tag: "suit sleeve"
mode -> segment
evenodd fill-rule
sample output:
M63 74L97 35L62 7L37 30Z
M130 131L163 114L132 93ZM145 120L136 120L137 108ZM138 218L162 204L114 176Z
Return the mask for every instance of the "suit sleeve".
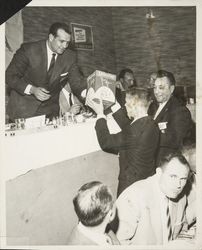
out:
M12 60L6 71L6 82L10 88L15 90L22 95L25 95L24 91L27 85L32 83L27 81L24 76L24 74L29 66L29 59L25 49L23 45L17 51Z
M131 240L134 236L136 232L141 215L141 210L139 206L140 204L138 200L138 196L137 193L135 193L131 192L126 189L119 197L116 202L117 212L119 222L118 224L118 228L116 234L117 237L121 244L125 245L129 245Z
M185 138L188 132L192 125L191 121L191 117L190 112L186 109L187 108L182 106L180 107L179 107L170 114L171 119L170 119L168 125L167 123L167 128L165 131L165 133L161 133L161 137L160 146L165 147L179 148L182 144L183 142L183 138Z
M84 77L78 65L77 64L76 60L75 60L71 67L69 71L69 77L68 81L72 90L72 91L74 94L79 100L79 101L83 102L83 101L81 97L81 93L83 90L87 88L86 82Z
M110 153L118 154L119 150L120 149L125 146L124 144L126 143L123 137L122 131L116 134L110 134L108 129L106 120L103 118L97 120L95 128L99 144L103 151Z
M123 128L131 123L131 120L128 118L126 109L125 107L120 109L117 112L113 113L113 116L115 120L121 129L123 129Z

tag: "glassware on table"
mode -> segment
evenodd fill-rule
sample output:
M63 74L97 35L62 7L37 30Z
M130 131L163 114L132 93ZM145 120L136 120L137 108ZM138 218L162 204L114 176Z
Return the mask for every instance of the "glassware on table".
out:
M17 129L19 129L20 130L25 128L25 119L23 118L17 118L19 119L15 119L16 130Z

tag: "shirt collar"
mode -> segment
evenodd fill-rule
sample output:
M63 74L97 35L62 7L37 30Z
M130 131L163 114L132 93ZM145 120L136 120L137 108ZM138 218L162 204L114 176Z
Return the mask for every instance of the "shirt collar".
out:
M107 242L109 241L107 241L108 237L106 234L102 234L95 232L92 231L87 228L89 227L84 226L80 221L78 224L78 230L88 238L91 239L91 240L99 245L109 245L111 244Z
M148 115L149 114L144 114L146 115L133 119L133 121L129 124L133 124L135 121L144 117L147 117Z
M55 53L56 54L55 59L57 58L58 54L52 51L49 46L48 43L48 41L46 41L46 45L48 57L51 58L53 53Z

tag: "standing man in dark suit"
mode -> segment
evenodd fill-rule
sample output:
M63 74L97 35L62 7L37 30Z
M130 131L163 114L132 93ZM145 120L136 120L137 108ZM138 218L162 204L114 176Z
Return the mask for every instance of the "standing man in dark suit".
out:
M72 50L68 48L71 38L71 33L69 28L70 27L63 23L53 23L50 28L47 40L43 40L29 43L22 44L20 48L16 53L6 71L6 82L10 89L10 95L7 112L11 121L12 121L16 118L25 118L44 114L50 118L59 114L59 93L63 85L65 85L68 79L72 90L74 94L80 97L81 91L86 88L81 75L77 64L76 53Z
M93 96L87 95L87 104L98 114L95 128L96 130L98 140L102 150L111 153L119 154L119 161L120 169L118 189L118 195L127 187L136 181L146 178L155 173L155 160L159 139L159 130L152 118L147 115L147 110L150 103L150 96L147 90L139 88L127 90L126 97L126 108L128 117L132 118L132 122L123 127L122 131L116 134L110 134L107 125L106 118L103 114L103 105L101 101L97 103L93 100ZM114 115L119 112L124 113L120 108Z
M151 115L158 125L161 132L160 135L160 143L158 151L157 160L157 164L165 155L181 150L183 145L183 141L193 127L193 123L191 119L191 115L189 110L177 100L177 98L173 96L173 92L175 88L175 79L172 73L164 70L158 70L154 84L154 95L156 100L150 105L148 112L149 115Z

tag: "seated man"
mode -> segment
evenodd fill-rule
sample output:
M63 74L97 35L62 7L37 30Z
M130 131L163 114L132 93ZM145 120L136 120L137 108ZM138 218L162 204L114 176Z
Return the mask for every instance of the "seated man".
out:
M109 153L119 154L119 161L120 169L118 189L117 194L119 195L123 190L136 181L146 178L154 174L156 169L155 158L159 140L159 130L152 118L147 115L147 110L150 103L150 94L146 89L140 88L136 88L132 89L129 89L126 94L126 108L128 117L132 118L132 122L122 127L122 131L116 134L110 134L105 116L103 114L103 105L101 101L97 103L93 100L93 96L87 96L87 104L98 114L95 128L100 146L103 150ZM125 119L123 119L126 114L119 108L115 113L116 106L111 108L115 112L113 116L119 125Z
M75 115L79 113L82 106L83 106L82 104L74 94L73 94L69 83L67 83L62 89L60 93L59 98L60 114L62 115L67 112L73 113Z
M192 222L192 224L196 222L196 149L195 144L192 144L184 146L182 152L185 158L186 158L190 165L191 172L190 177L185 187L184 191L187 196L187 199L188 207L186 211L186 216L188 220L188 221Z
M120 244L116 237L112 231L107 234L105 232L107 225L114 219L115 213L115 208L113 199L112 194L108 187L100 182L96 181L93 181L82 186L73 200L74 208L79 220L78 224L73 230L68 240L68 245L115 245Z
M156 171L156 174L143 180L136 182L127 188L119 197L116 203L118 212L119 224L117 232L117 236L121 243L126 244L143 244L147 245L156 244L166 244L170 241L176 239L185 223L191 224L191 221L187 221L185 214L186 214L187 198L182 192L189 175L190 167L185 157L180 154L170 154L161 160L160 164Z
M134 74L132 70L128 68L126 68L121 70L117 78L116 87L116 98L119 103L123 108L125 104L125 91L129 90L128 89L136 86L136 80L134 76Z

